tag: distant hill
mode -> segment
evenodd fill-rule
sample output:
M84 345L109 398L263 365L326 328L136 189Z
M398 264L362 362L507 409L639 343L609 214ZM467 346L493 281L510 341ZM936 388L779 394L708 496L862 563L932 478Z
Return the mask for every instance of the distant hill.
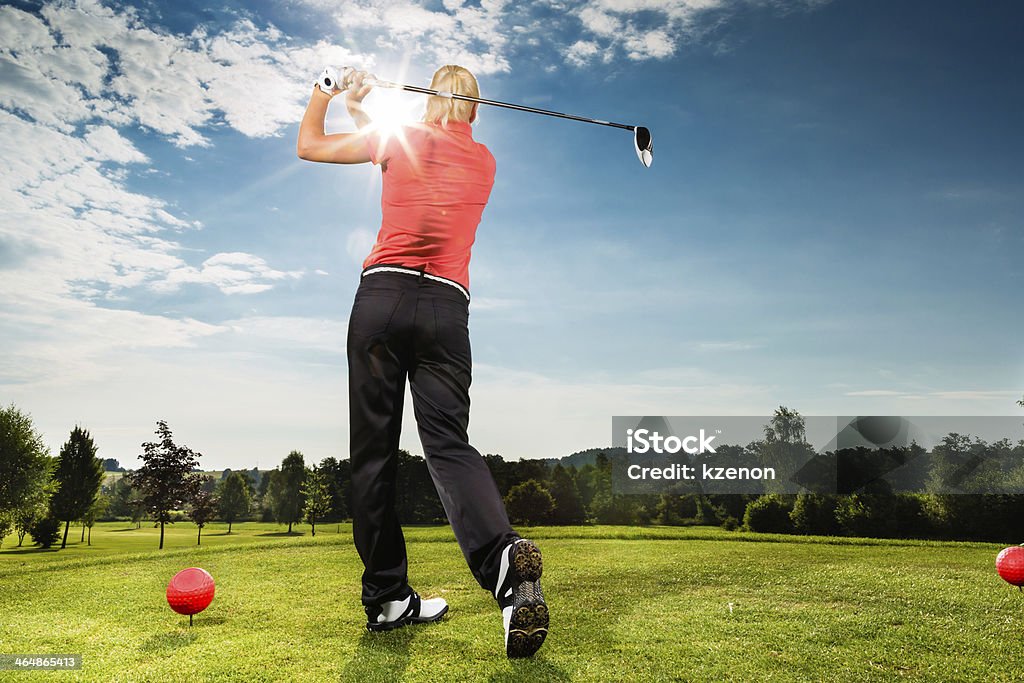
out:
M606 447L604 448L591 448L583 450L558 458L550 458L536 459L537 462L541 462L550 467L560 464L567 468L571 466L579 469L588 464L595 464L598 454L603 453L613 461L627 456L624 447ZM212 478L219 483L228 471L236 471L248 475L254 486L258 484L260 479L271 470L254 468L248 469L234 469L228 468L224 470L196 470L196 472ZM110 486L128 472L122 467L120 471L105 471L104 485ZM508 462L519 462L517 460Z
M579 469L588 464L595 464L598 453L604 453L610 460L614 460L626 457L626 449L622 447L607 447L603 448L593 448L582 450L560 458L549 458L541 460L546 464L552 467L559 463L564 467L568 467L572 466Z

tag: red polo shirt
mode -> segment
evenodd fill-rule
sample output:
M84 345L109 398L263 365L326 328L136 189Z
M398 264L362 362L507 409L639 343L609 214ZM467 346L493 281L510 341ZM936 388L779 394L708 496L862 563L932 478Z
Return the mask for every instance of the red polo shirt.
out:
M403 127L402 132L382 140L377 132L367 136L369 155L374 164L381 164L383 176L382 223L375 244L362 267L380 264L400 265L425 271L455 281L469 289L469 262L476 231L494 182L495 160L486 146L473 140L471 124L450 120L447 125L421 123Z

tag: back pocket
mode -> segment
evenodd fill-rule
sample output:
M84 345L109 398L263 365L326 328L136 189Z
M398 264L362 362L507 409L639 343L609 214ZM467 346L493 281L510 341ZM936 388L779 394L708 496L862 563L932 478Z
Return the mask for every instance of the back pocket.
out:
M370 337L383 334L388 331L392 319L403 296L403 291L382 291L367 291L358 293L355 299L349 321L349 334L364 337Z

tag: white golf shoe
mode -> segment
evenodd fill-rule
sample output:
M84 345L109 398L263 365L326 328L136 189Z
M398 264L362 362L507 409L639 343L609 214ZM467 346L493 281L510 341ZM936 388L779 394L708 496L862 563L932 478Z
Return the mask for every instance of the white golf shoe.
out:
M510 658L530 657L541 647L548 633L549 614L539 581L542 573L543 565L539 548L531 541L519 539L507 547L502 556L495 596L501 608L505 635L506 654Z
M379 606L365 608L367 616L367 628L372 631L388 631L408 624L427 623L440 620L448 610L447 602L442 598L421 599L417 593L413 592L402 599L386 602Z

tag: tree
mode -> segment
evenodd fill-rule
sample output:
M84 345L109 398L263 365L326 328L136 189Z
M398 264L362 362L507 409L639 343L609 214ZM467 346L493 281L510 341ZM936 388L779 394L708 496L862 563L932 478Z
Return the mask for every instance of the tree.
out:
M836 496L813 493L802 493L796 496L793 509L790 513L790 518L796 531L801 534L836 535L840 530L836 515L838 500Z
M36 521L29 531L35 543L45 549L49 549L60 537L60 520L47 516Z
M88 538L87 545L91 546L91 530L97 520L104 515L110 503L110 499L107 495L100 494L95 499L93 503L87 511L82 520L83 524L88 530Z
M266 522L275 520L274 507L274 495L271 493L274 488L274 481L280 473L279 467L266 472L260 479L256 504L260 512L260 521Z
M232 532L232 523L248 515L251 504L251 498L249 492L249 488L245 475L239 472L232 472L220 483L218 508L221 519L229 524L228 535Z
M5 408L0 408L0 516L9 516L23 506L28 498L38 491L49 479L52 464L42 437L35 429L29 416L19 410L13 404Z
M122 475L116 479L107 487L110 500L109 514L115 518L131 518L133 512L131 502L131 496L133 489L127 477Z
M25 536L29 534L32 527L40 520L49 516L49 503L55 484L50 477L50 465L45 468L37 471L38 482L30 488L28 493L23 499L22 505L13 511L9 518L12 522L18 538L18 546L22 547Z
M401 523L434 523L445 519L445 512L439 498L428 467L425 460L422 456L413 455L401 448L396 455L397 465L395 511Z
M330 511L330 505L331 499L326 471L313 465L307 472L302 488L302 493L305 499L304 516L305 521L311 525L311 535L315 537L315 525L317 517L322 517Z
M531 479L513 486L505 498L508 513L513 523L532 525L543 523L548 521L554 508L554 500L548 490L535 479Z
M203 527L215 517L218 503L216 498L209 492L204 489L200 486L199 490L195 492L189 512L189 516L198 528L197 545L201 545L201 536Z
M603 452L599 452L596 456L594 469L589 472L590 485L593 495L588 510L591 516L598 524L611 524L624 525L635 524L638 520L638 496L614 494L612 488L612 466L610 458Z
M606 488L599 489L593 499L590 512L596 523L600 524L623 525L630 525L638 523L641 509L637 495L613 494L609 483Z
M778 479L765 481L764 488L768 493L782 493L786 488L786 480L814 455L814 449L806 440L805 420L800 413L781 405L775 412L768 425L764 427L765 439L750 444L749 451L757 456L757 466L773 467L778 474Z
M798 411L789 409L781 405L774 413L769 425L764 426L765 439L770 443L778 442L787 443L803 443L805 439L805 421Z
M156 433L160 441L142 443L143 453L140 457L143 463L142 467L128 475L132 486L139 490L143 509L151 514L160 527L159 549L163 549L165 524L171 520L171 512L182 507L186 501L193 499L202 482L192 472L197 469L201 455L184 446L174 444L172 433L166 422L161 420L157 424Z
M559 463L552 471L550 478L550 492L554 502L554 509L551 520L556 524L570 525L575 524L581 524L585 521L586 513L575 479L570 471L566 469Z
M302 485L304 481L306 472L303 454L297 451L292 451L283 461L280 470L276 472L270 485L268 492L271 498L275 518L280 523L288 524L288 533L292 533L292 525L301 520L303 509Z
M330 499L330 512L326 519L341 520L349 516L349 504L351 485L351 470L349 460L338 460L332 457L327 457L322 460L320 467L327 477Z
M46 516L48 509L48 505L44 503L41 505L24 507L14 513L13 522L14 529L18 537L18 547L22 547L25 536L29 534L31 529L36 523L40 519ZM7 533L0 530L0 540ZM0 525L5 520L0 517Z
M13 525L13 521L11 517L10 513L0 513L0 547L4 539L10 532Z
M495 481L495 483L499 491L503 496L507 494L511 487L510 478L510 471L511 463L506 463L500 454L485 454L483 457Z
M128 504L131 511L131 520L135 525L136 529L140 528L142 519L144 519L146 512L146 505L144 497L141 491L135 487L131 487L129 495Z
M82 519L93 504L98 494L104 474L101 460L96 457L96 447L88 431L76 425L72 431L67 442L63 445L57 460L54 476L56 487L50 502L52 516L65 523L61 548L65 549L70 521Z
M748 504L744 517L744 525L747 530L765 533L791 533L793 529L790 514L794 504L779 494L762 495Z
M276 467L274 470L267 471L265 474L260 477L257 489L257 495L261 498L267 497L272 478L272 473L278 471Z
M584 508L589 510L597 491L597 485L599 482L599 470L593 463L588 463L578 470L575 479L581 498Z
M511 461L507 463L509 470L509 475L507 483L509 486L509 491L517 485L531 479L541 482L546 481L549 476L547 465L542 460L534 459L521 459L517 461Z
M696 501L696 495L692 494L683 495L673 494L660 494L655 511L655 522L662 525L675 526L681 525L686 521L691 521L695 519L698 513L698 507Z

